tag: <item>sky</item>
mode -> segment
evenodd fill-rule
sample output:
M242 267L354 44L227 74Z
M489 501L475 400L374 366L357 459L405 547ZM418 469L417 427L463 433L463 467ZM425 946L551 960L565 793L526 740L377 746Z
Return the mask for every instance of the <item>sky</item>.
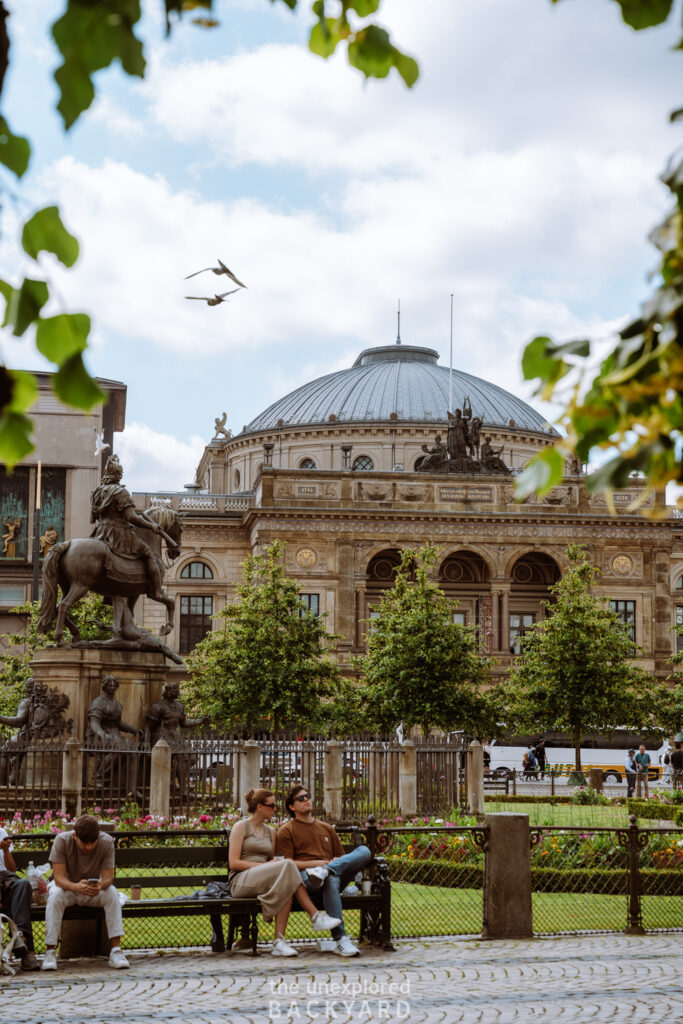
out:
M613 0L384 0L379 18L398 46L418 59L422 74L412 91L393 72L388 79L365 81L341 52L327 62L309 53L310 0L296 13L268 0L213 0L220 27L204 31L185 19L164 37L161 0L144 0L140 29L149 63L145 80L127 78L117 66L96 75L97 100L67 134L62 129L52 74L60 61L48 29L63 8L61 0L7 0L12 49L2 104L13 130L32 139L32 171L5 192L0 217L0 275L16 284L28 266L17 265L18 226L36 208L58 202L65 224L81 241L81 257L70 272L44 254L40 261L56 295L50 312L87 310L94 320L87 361L90 372L128 385L126 430L115 441L131 490L178 490L189 482L218 415L236 433L272 402L307 381L351 365L362 348L394 342L399 297L402 342L434 347L448 366L452 292L454 365L528 399L552 420L520 373L521 350L534 335L605 340L635 313L649 292L657 255L646 237L668 208L668 193L657 178L681 140L681 127L668 124L669 111L680 105L680 11L671 26L635 33L624 25ZM221 259L249 286L216 308L184 298L227 290L226 280L207 273L186 282L184 276L216 262ZM12 367L50 369L30 343L0 334L0 359Z

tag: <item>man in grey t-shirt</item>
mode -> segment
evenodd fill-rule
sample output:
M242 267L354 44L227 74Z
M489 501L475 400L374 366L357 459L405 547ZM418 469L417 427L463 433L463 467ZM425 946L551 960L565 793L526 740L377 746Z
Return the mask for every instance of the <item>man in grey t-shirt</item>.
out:
M83 815L76 822L73 831L57 834L49 858L53 866L53 884L50 888L45 914L46 928L46 950L41 970L57 970L56 948L65 909L73 904L103 907L110 945L109 966L116 969L126 968L130 965L119 947L123 930L121 908L118 892L113 884L114 870L114 841L110 835L100 832L97 819L89 815Z

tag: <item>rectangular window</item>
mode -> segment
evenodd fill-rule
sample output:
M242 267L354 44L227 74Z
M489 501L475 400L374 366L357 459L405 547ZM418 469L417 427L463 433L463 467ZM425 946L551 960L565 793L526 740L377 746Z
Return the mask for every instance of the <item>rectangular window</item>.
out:
M24 585L0 584L0 605L10 608L24 604L26 599L25 590Z
M628 626L631 640L635 643L636 639L635 624L635 616L636 602L628 600L610 600L610 610L617 615L621 622Z
M535 623L535 615L531 613L509 613L510 654L518 655L521 649L519 641L525 633Z
M315 593L301 593L300 596L303 607L316 617L319 615L319 594Z
M452 612L452 622L459 625L463 626L467 626L467 613L464 611L457 610Z
M64 468L49 467L43 469L41 475L40 546L41 557L45 555L53 544L65 540L65 507L66 485L66 472Z
M683 626L683 606L676 606L676 626L679 627ZM679 653L683 650L683 635L676 633L676 652Z
M0 560L27 560L28 556L29 468L16 466L14 472L10 475L3 466L0 470L0 523L1 529Z
M184 654L188 653L210 632L212 627L211 623L213 612L213 598L209 596L194 596L182 595L180 599L180 622L179 653Z

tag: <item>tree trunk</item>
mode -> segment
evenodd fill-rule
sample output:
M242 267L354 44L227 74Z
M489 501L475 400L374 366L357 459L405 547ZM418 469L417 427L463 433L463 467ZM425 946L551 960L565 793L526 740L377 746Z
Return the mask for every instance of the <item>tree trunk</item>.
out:
M575 757L575 770L580 773L581 769L581 727L579 723L573 727L573 733Z

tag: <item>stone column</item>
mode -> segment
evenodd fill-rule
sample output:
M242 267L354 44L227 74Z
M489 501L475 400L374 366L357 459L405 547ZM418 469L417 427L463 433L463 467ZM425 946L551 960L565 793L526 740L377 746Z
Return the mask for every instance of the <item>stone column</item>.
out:
M340 649L349 649L354 645L356 633L356 617L354 575L354 544L340 540L337 545L336 557L339 585L336 612L335 630L342 638L339 642Z
M489 830L488 849L485 856L484 879L484 905L482 938L519 939L533 937L532 916L530 846L529 820L527 815L512 813L495 813L484 816Z
M510 654L510 633L509 610L509 590L504 590L500 595L501 621L500 646L500 650L507 654Z
M332 822L340 821L342 817L342 755L341 744L336 740L331 740L326 745L324 763L324 806L327 819Z
M495 591L490 595L491 599L491 651L500 651L499 611L499 593Z
M152 750L151 756L150 793L150 814L157 818L163 817L168 819L170 811L171 759L172 753L170 746L165 740L161 739L156 742Z
M399 800L401 812L404 817L414 817L417 813L417 781L416 748L413 740L405 740L401 746L401 759L399 769Z
M63 754L62 775L62 812L72 817L79 817L82 811L83 754L80 741L72 735L65 745Z
M479 741L475 740L470 743L467 753L467 774L466 778L468 807L469 813L479 817L484 815L484 789L483 785L484 773L483 749Z
M260 746L255 740L248 740L244 745L242 758L240 760L240 806L243 814L247 815L246 793L251 789L260 789Z

